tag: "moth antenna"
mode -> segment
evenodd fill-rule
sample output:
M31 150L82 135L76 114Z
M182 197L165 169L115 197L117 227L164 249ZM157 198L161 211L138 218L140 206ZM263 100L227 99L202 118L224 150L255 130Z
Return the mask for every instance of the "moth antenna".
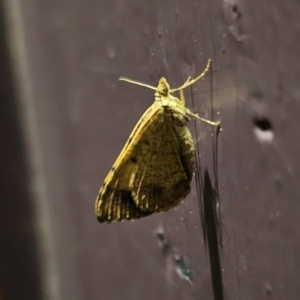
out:
M185 83L181 86L179 88L171 89L170 92L172 93L179 90L182 90L192 85L196 82L204 77L210 68L211 64L211 59L208 59L207 64L204 70L199 76L192 80L190 76Z
M122 77L118 79L120 80L118 81L124 81L137 85L145 87L156 91L157 89L157 87L149 86L151 85L146 84L136 81L126 78Z

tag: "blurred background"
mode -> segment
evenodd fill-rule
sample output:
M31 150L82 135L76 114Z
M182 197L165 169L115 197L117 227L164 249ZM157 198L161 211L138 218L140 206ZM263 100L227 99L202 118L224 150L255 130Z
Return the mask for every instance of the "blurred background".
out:
M300 174L299 111L300 46L299 1L224 0L220 1L174 0L157 1L107 0L65 0L55 1L33 0L3 0L0 9L0 63L1 69L0 92L1 173L0 230L0 300L28 299L149 300L218 299L300 299L299 185ZM190 122L197 150L197 170L191 193L177 209L132 222L99 224L94 213L94 203L100 186L127 139L133 127L144 111L153 101L153 91L118 81L120 75L155 86L161 76L165 76L173 88L181 85L188 77L201 74L209 57L214 62L207 77L186 91L187 106L202 117L223 122L219 134L207 124Z

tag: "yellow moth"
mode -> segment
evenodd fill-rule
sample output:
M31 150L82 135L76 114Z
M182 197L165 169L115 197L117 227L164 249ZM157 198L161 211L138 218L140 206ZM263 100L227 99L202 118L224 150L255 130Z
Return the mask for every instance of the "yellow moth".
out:
M220 124L201 118L185 107L184 89L204 77L210 67L211 61L209 59L205 70L195 79L190 78L179 88L171 89L165 77L160 79L157 87L152 86L121 77L120 80L149 88L155 91L155 101L145 112L136 125L119 156L105 179L97 197L95 207L95 212L99 222L106 222L136 219L150 215L156 212L164 212L178 205L190 192L195 163L195 152L193 140L190 132L186 125L191 117L198 119L215 126ZM171 95L176 91L180 91L180 99Z

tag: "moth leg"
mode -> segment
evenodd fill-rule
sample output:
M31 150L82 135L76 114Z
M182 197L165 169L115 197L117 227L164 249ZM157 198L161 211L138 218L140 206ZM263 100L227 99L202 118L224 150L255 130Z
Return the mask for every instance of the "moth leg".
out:
M199 115L197 114L192 113L191 111L187 109L186 112L189 115L197 119L213 126L219 126L221 122L219 121L215 122L199 117Z
M202 118L201 119L198 115L197 118L198 119L204 122L213 126L218 126L222 123L219 121L215 122Z
M208 71L211 65L211 59L208 59L207 65L206 66L203 72L197 77L193 79L192 79L189 77L188 79L181 87L170 90L171 94L172 93L176 91L184 89L189 86L193 84L204 77Z
M179 91L180 95L180 99L184 106L185 106L186 101L185 103L185 97L182 89L180 90Z

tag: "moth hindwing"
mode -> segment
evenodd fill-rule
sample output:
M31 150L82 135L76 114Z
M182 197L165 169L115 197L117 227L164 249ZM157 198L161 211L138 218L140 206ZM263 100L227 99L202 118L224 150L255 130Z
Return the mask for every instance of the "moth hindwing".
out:
M209 60L205 69L196 79L189 78L181 87L172 90L164 77L160 79L157 88L121 77L121 80L146 87L155 90L155 101L146 111L136 125L119 156L105 179L97 197L95 207L96 215L99 222L106 222L135 219L141 218L156 212L164 212L177 205L188 195L191 189L190 185L193 175L195 162L193 138L186 124L190 116L199 119L212 125L219 124L198 117L185 107L185 101L183 93L183 89L191 85L203 77L209 69L211 61ZM180 91L180 99L171 95L176 91Z

